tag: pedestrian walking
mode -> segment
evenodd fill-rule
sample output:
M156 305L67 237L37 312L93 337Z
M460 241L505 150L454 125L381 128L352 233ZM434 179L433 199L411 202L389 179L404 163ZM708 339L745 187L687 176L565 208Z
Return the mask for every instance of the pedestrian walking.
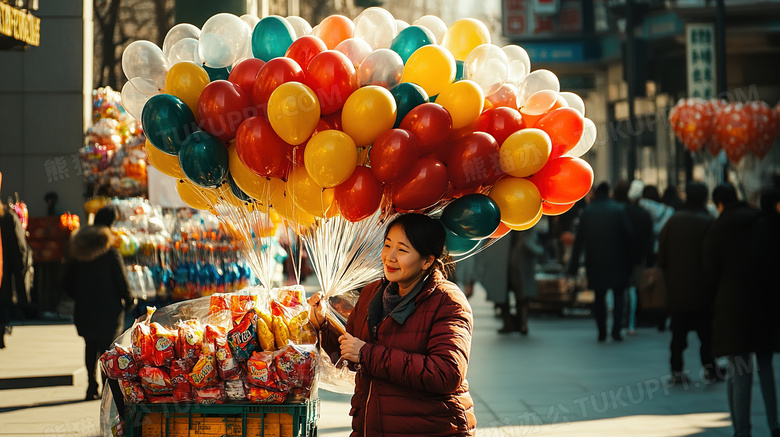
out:
M769 235L760 233L760 211L737 199L735 188L729 184L717 186L713 193L713 200L720 214L707 233L704 243L704 277L714 294L713 355L727 357L729 366L727 381L727 390L732 421L736 437L751 436L750 412L753 372L757 371L767 413L767 420L773 436L780 436L780 427L778 423L776 391L772 363L772 351L771 336L766 332L767 320L761 320L766 314L768 306L777 292L776 277L772 288L762 288L763 276L770 272L761 272L762 263L760 257L764 252ZM777 266L773 265L772 272L776 271ZM774 313L771 320L777 320Z
M511 249L509 257L509 289L514 293L516 312L514 317L509 314L509 306L508 301L505 306L506 317L504 317L505 324L500 333L518 332L522 335L528 335L528 317L530 300L538 294L537 285L535 277L538 260L545 255L545 249L535 226L526 231L511 232Z
M387 228L381 256L385 277L363 288L358 301L347 321L345 335L338 336L324 316L320 292L309 299L311 322L320 329L321 345L329 353L339 355L355 365L355 392L352 398L352 436L413 435L470 436L475 434L476 420L466 378L473 327L473 316L467 299L455 284L446 280L442 258L444 253L445 231L440 222L422 214L405 214L392 221Z
M31 282L29 272L32 266L32 251L26 239L25 231L17 214L7 205L0 203L0 235L2 251L2 276L0 280L0 349L5 348L4 337L6 333L10 333L10 323L13 317L22 317L30 302L29 294Z
M594 313L598 331L598 342L604 342L607 337L607 318L606 295L608 290L612 290L614 299L613 320L611 335L614 341L622 341L621 328L625 293L629 283L632 267L632 247L633 235L630 223L624 207L609 197L609 184L603 181L595 190L595 199L583 210L575 235L575 239L567 274L572 278L576 276L580 262L580 254L584 252L586 274L589 288L593 289L595 294Z
M74 321L78 334L85 340L85 365L87 370L88 384L86 400L99 399L98 383L96 376L96 363L101 354L111 346L112 341L118 337L124 325L124 310L129 309L132 300L129 291L129 286L124 263L119 251L113 247L113 235L110 228L116 218L116 210L110 206L102 208L96 212L93 225L80 228L71 238L71 255L65 267L63 282L64 290L74 301Z
M686 185L686 204L669 219L661 232L659 241L658 264L664 273L667 296L666 300L671 318L670 329L672 333L670 362L672 375L671 383L688 383L688 378L684 372L683 353L688 346L687 338L690 331L695 331L701 344L699 352L705 381L714 382L725 378L725 373L716 367L712 351L712 293L705 287L703 263L704 240L710 227L715 220L707 211L708 191L704 183L692 181Z

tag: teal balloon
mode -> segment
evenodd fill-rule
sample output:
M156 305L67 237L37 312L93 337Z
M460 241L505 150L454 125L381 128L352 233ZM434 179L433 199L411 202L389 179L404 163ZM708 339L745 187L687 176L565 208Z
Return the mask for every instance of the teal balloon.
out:
M448 254L451 256L463 255L468 253L475 249L481 244L481 240L473 240L461 237L457 235L445 227L446 233L445 248Z
M409 26L398 33L391 44L390 49L399 54L405 64L412 53L421 47L432 44L434 43L435 37L431 35L429 30L423 28L418 26Z
M179 160L183 173L195 184L205 188L216 187L222 183L228 173L228 151L223 142L213 135L204 131L197 131L187 137L179 152Z
M250 196L248 195L238 186L230 173L228 173L227 177L227 181L229 185L231 192L239 199L244 202L248 202L252 200Z
M456 60L456 73L455 82L460 81L464 79L464 61Z
M497 230L501 220L500 209L494 200L484 194L469 194L454 200L443 210L441 220L445 227L459 237L472 240L479 240L487 238Z
M182 145L190 133L198 129L194 115L187 105L179 98L169 94L159 94L150 98L145 104L142 110L141 120L144 132L151 144L161 151L171 155L177 155Z
M211 82L218 80L228 80L229 76L229 70L227 67L213 68L203 65L203 67L206 71L208 75Z
M404 117L414 108L428 101L428 96L423 88L416 84L408 82L404 82L399 84L390 90L397 104L397 115L394 128L398 128L400 125Z
M251 41L253 56L267 62L276 57L283 57L295 38L295 32L291 25L284 18L276 16L269 16L260 20L253 30Z

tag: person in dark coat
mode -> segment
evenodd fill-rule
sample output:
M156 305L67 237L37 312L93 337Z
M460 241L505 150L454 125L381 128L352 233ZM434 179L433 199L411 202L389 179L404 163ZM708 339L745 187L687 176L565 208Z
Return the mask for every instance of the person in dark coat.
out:
M687 382L688 378L683 371L683 353L687 346L687 338L690 331L696 331L701 342L700 357L704 371L703 377L706 382L713 382L725 377L724 373L716 368L711 349L712 335L712 293L706 288L703 279L703 245L706 234L715 219L707 210L708 190L704 183L691 181L686 185L686 204L668 220L661 232L659 240L658 264L664 273L667 296L666 300L671 318L671 359L672 383Z
M642 278L643 271L654 259L653 221L650 213L635 202L629 199L628 194L630 186L628 180L621 180L615 186L613 193L613 199L623 205L629 218L634 236L634 243L632 247L632 266L631 282L628 292L628 309L627 332L631 335L635 334L637 302L637 289Z
M8 206L0 203L0 236L2 247L2 277L0 281L0 349L5 348L4 337L12 317L21 312L29 303L29 283L25 279L25 272L31 267L32 251L26 239L25 231L17 214Z
M780 427L778 423L776 393L772 363L771 336L761 330L765 325L765 320L761 320L771 296L777 289L761 289L761 247L766 243L768 236L758 234L760 211L737 199L735 188L728 184L717 186L713 193L713 200L720 214L707 233L704 243L704 272L705 286L714 291L713 356L727 356L729 366L727 390L731 415L736 437L751 436L750 409L753 371L758 370L769 425L773 436L780 435ZM754 354L758 365L754 367L753 358Z
M621 328L625 293L629 283L633 264L632 259L633 234L628 216L624 207L609 197L609 183L603 182L597 187L594 200L588 205L582 213L576 233L568 273L569 277L575 277L579 268L580 254L584 251L587 280L589 288L593 289L595 294L594 313L598 329L598 341L602 342L606 340L607 335L606 318L607 314L606 301L606 292L611 289L614 297L613 320L611 335L615 341L622 341Z
M528 335L528 315L530 299L537 296L538 292L535 278L537 261L544 255L545 250L536 226L524 231L511 232L511 247L509 257L509 287L515 295L516 313L514 317L509 316L509 303L504 304L507 315L504 319L504 326L498 333L505 333L517 331L522 335Z
M96 363L101 354L111 346L113 340L117 338L124 325L124 310L131 305L128 281L123 260L118 250L113 247L113 237L110 227L117 215L113 207L104 207L97 211L93 225L80 228L71 238L71 256L65 268L63 283L65 291L74 301L74 323L80 336L85 340L85 363L88 377L87 400L99 399L98 384L96 377Z
M345 334L338 336L323 313L322 292L310 297L310 321L320 329L321 346L328 353L352 362L356 369L355 390L351 403L352 436L473 436L476 431L476 419L466 377L472 337L473 321L472 311L465 296L455 284L445 279L442 260L446 232L440 222L422 214L405 214L388 225L381 255L385 277L363 288L357 303L347 321Z

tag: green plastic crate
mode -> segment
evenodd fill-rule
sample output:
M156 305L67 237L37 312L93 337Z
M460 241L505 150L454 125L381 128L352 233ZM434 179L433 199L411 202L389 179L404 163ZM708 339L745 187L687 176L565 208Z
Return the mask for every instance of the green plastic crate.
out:
M292 427L291 436L296 437L311 437L316 435L316 428L319 415L319 398L302 403L265 405L261 404L217 404L213 405L191 404L132 404L126 406L125 413L124 435L130 437L218 437L222 436L235 437L261 436L266 437L282 437L291 434L282 432L277 435L266 435L268 414L289 414L292 418Z

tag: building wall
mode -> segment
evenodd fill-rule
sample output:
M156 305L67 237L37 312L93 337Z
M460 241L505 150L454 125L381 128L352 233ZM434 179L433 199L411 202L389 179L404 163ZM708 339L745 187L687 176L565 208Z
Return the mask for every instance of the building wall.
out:
M2 197L3 201L16 192L27 203L31 216L45 215L44 194L53 190L59 195L58 209L83 214L83 184L76 156L79 148L83 146L85 130L91 118L92 48L92 2L87 0L44 0L33 14L41 18L41 40L39 48L31 46L25 51L0 51L0 170L3 174Z

